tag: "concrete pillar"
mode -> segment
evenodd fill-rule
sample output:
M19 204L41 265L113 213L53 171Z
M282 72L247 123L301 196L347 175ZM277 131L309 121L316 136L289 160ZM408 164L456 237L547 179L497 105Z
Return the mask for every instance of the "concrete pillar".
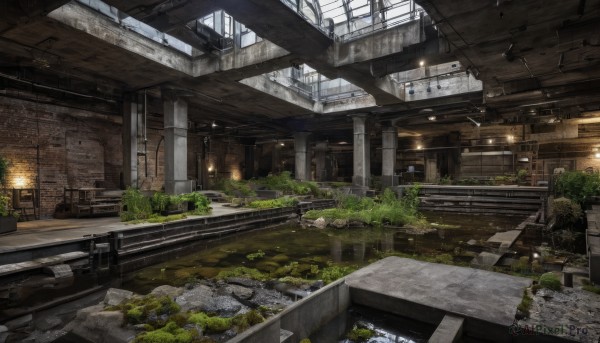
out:
M353 185L356 186L369 187L370 181L370 142L367 130L367 123L368 115L364 114L357 115L353 115L353 126L354 138L353 142L354 146L353 161Z
M316 171L315 180L321 182L330 181L331 173L330 167L331 163L329 163L328 158L328 150L329 152L328 142L318 142L315 147L315 151Z
M308 138L311 132L299 132L294 134L295 161L295 179L297 180L306 181L310 180L310 174L311 160L309 155L308 142Z
M138 161L137 157L138 149L138 104L134 94L130 94L125 97L123 105L123 124L122 128L123 132L123 176L124 186L138 188Z
M397 134L397 129L390 125L383 128L382 133L382 176L381 180L383 189L397 185L397 180L394 175L396 167Z
M271 166L271 171L273 174L277 174L281 172L282 168L280 156L281 149L284 147L279 144L278 142L274 143L273 142Z
M164 130L165 146L164 150L165 170L165 192L168 194L181 194L191 191L191 184L187 178L187 131L188 127L187 112L187 102L180 97L168 92L163 91L163 96L164 118Z
M244 178L245 180L249 180L253 178L254 176L254 146L248 146L248 145L244 147L245 151L245 161Z

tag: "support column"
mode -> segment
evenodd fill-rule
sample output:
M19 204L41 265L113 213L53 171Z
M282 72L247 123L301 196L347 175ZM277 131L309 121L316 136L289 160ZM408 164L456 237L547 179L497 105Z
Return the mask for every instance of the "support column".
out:
M397 185L397 179L394 175L396 167L397 137L397 129L389 124L391 123L386 123L387 125L383 128L382 133L382 188L384 189L389 187L393 187Z
M328 152L329 148L328 146L328 142L318 142L315 147L316 174L315 177L317 181L322 182L329 181L329 179L331 172L329 169L330 163L328 163Z
M125 96L123 104L123 124L122 128L123 132L123 182L125 187L129 187L138 188L138 162L137 158L138 148L138 104L136 100L135 94L129 94Z
M181 194L191 191L191 184L187 179L187 130L188 126L187 115L187 102L180 97L168 92L162 91L168 94L163 94L164 120L164 128L165 146L164 150L165 170L165 192L168 194Z
M305 181L310 180L310 161L308 145L308 138L311 132L299 132L294 134L295 161L295 180Z
M354 138L353 142L354 146L353 159L353 186L369 187L370 181L370 143L367 128L367 123L368 115L364 114L352 115L354 127L353 131L354 133Z
M256 140L253 138L249 138L245 139L242 139L241 142L244 146L244 177L245 180L249 180L254 177L255 155L255 144Z

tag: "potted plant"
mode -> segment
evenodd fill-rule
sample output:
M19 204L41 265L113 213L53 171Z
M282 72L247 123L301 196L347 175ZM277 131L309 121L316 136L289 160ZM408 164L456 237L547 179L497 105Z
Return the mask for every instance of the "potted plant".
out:
M0 155L0 183L2 186L2 190L0 193L0 233L5 233L15 231L17 227L17 223L18 213L14 212L12 208L12 202L10 197L4 193L4 188L6 175L8 167L8 161Z
M12 210L11 198L8 196L0 193L0 233L6 233L16 231L17 225L18 213Z

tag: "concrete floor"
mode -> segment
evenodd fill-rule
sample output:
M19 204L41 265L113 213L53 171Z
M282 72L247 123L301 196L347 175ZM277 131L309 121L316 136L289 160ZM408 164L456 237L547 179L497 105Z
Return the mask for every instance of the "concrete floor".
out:
M18 250L33 247L40 247L59 243L79 240L86 236L106 234L115 230L132 229L157 224L130 224L122 223L118 217L102 217L98 218L58 219L38 220L18 223L16 232L0 235L0 253ZM226 207L219 203L214 203L210 205L214 208L209 216L217 216L248 211L252 211L248 209ZM188 216L188 218L198 218L207 216Z

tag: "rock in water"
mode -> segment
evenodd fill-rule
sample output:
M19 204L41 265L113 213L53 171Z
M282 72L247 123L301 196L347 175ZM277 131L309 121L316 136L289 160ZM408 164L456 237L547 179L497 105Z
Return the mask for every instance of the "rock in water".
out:
M313 226L314 226L320 229L324 229L327 227L327 223L326 220L322 217L319 218L313 222Z
M123 320L123 314L119 311L103 311L104 305L100 304L94 306L88 307L78 311L75 319L65 327L65 331L70 331L76 335L96 343L127 343L134 339L136 333L134 330L121 327Z
M114 306L118 305L125 300L129 299L133 296L133 292L116 288L109 288L104 299L104 304L107 306Z
M150 294L154 295L158 297L163 296L167 296L171 298L174 298L183 294L183 292L184 292L182 288L175 287L168 285L162 285L152 290Z
M345 228L348 226L348 221L345 219L337 219L333 221L331 225L335 227L336 228L340 229Z

